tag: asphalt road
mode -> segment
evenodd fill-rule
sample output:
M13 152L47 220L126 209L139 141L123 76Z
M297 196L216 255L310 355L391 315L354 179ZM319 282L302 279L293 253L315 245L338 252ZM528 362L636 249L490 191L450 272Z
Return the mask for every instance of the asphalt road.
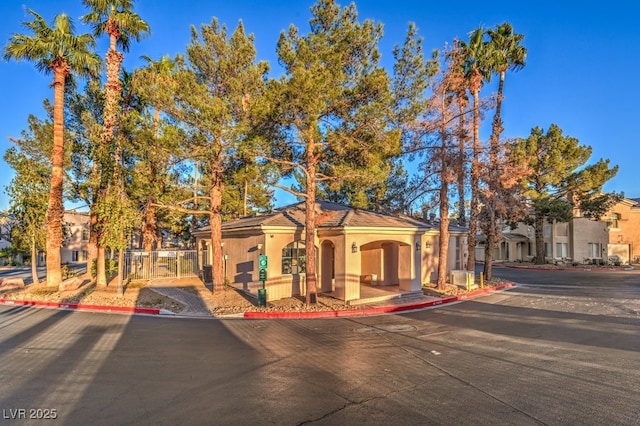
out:
M351 425L507 424L520 425L640 425L640 275L634 272L610 278L602 273L564 275L496 269L496 275L508 276L525 286L452 305L398 315L324 320L243 320L186 319L62 311L0 305L0 421L5 424L100 424ZM53 415L57 418L48 421L28 418ZM24 413L27 419L12 419Z
M33 281L31 266L22 266L20 267L4 267L0 268L0 278L22 278L25 284L31 284ZM72 264L68 265L68 268L77 275L82 274L86 272L86 262L81 264ZM38 279L42 282L46 281L46 267L42 266L37 268Z

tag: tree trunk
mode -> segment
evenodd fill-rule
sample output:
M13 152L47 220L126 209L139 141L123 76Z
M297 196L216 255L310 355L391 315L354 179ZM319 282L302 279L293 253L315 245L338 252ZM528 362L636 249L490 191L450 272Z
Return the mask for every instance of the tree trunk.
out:
M465 103L461 101L458 105L459 120L458 133L458 150L457 175L458 207L458 224L463 227L466 223L465 200L465 154L466 146L465 113ZM460 94L457 95L460 99Z
M157 229L155 219L155 208L150 200L147 203L145 210L145 215L143 220L142 229L143 249L148 255L143 257L143 277L150 277L151 260L154 242L156 242L156 237Z
M123 267L124 269L124 249L120 248L118 254L118 272L117 291L118 295L122 296L124 292L123 290L124 272Z
M545 221L544 217L540 217L536 216L534 226L536 250L535 263L536 264L540 265L545 263L544 231L544 225Z
M209 194L210 198L210 217L211 239L213 278L213 291L220 291L224 289L224 273L222 259L222 222L221 211L223 187L223 166L221 156L217 156L212 162L211 169L212 177L212 182Z
M100 245L97 248L96 271L96 286L99 287L103 287L103 288L107 286L106 267L106 248Z
M247 215L247 202L248 186L248 182L246 178L245 178L244 182L244 186L243 205L243 217L246 217Z
M496 109L493 119L492 126L492 132L490 140L489 167L490 171L488 179L490 194L487 200L487 208L489 211L489 220L487 224L487 230L485 252L484 273L484 277L487 281L492 279L492 271L493 251L497 243L497 238L498 232L497 228L496 207L497 202L496 198L501 191L500 184L499 150L500 146L499 141L499 137L503 130L501 116L502 95L504 84L505 73L500 71L500 77Z
M476 234L477 230L479 178L479 170L480 166L479 161L479 90L473 90L473 134L473 156L470 181L471 187L471 197L469 217L468 251L467 266L467 271L475 271L475 249L477 238Z
M439 258L437 280L437 285L439 290L446 290L447 272L447 263L449 239L449 216L448 182L446 180L446 174L441 172L442 180L440 191L440 224L439 247Z
M88 254L87 263L86 273L85 275L89 278L96 278L92 276L91 270L94 262L97 261L97 252L98 248L97 237L97 232L96 228L98 221L97 214L92 206L90 213L89 234L89 238L87 250Z
M149 253L153 251L153 247L156 237L157 230L155 216L155 208L150 199L146 203L144 220L142 228L143 228L143 248L145 252Z
M61 262L62 229L63 213L63 192L64 138L64 94L66 67L56 66L54 70L54 117L53 124L54 130L51 160L52 165L48 208L46 216L47 220L46 251L47 286L54 287L59 287L62 281Z
M31 265L32 281L34 285L39 285L39 279L37 269L37 255L38 253L36 244L34 239L32 237L31 248Z
M307 165L306 188L305 213L305 236L306 258L306 267L305 271L306 283L306 305L308 306L317 302L316 262L315 261L316 254L315 247L315 215L316 193L316 176L317 160L315 156L315 145L313 141L310 141L307 146Z
M441 101L440 107L441 111L440 136L441 144L439 155L440 157L440 189L439 193L440 203L439 211L440 215L440 227L438 264L437 285L439 290L446 290L448 249L449 239L449 182L453 176L453 172L449 170L449 154L447 150L448 135L447 128L447 108L445 102L445 93L440 93Z
M493 251L496 245L496 235L497 237L496 228L495 213L492 207L487 207L490 209L489 216L490 216L487 230L485 250L485 257L483 273L484 274L484 278L488 281L492 279L492 273Z

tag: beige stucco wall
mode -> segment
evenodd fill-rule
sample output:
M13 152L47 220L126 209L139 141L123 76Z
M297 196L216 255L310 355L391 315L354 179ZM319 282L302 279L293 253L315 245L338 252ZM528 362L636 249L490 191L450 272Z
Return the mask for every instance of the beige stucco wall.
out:
M418 267L420 271L420 279L423 284L437 281L437 276L439 245L439 236L437 232L433 231L428 231L422 235L420 243L422 248L420 255Z
M606 249L609 238L606 223L599 221L595 221L581 217L573 218L572 224L572 249L572 259L576 262L582 263L587 259L593 258L589 252L589 243L597 243L601 245L600 256L592 256L596 259L602 259L606 261L607 256Z
M318 289L323 292L332 292L337 297L346 301L359 299L362 281L375 275L374 285L398 285L402 291L420 291L423 282L430 282L437 267L437 230L426 231L408 228L340 228L336 229L321 229L316 236L316 266ZM223 260L225 264L225 277L235 286L255 294L260 286L258 260L260 254L268 255L267 281L267 301L305 294L306 274L282 274L282 249L291 243L304 238L304 233L293 228L258 227L248 230L223 230ZM447 270L455 269L455 243L451 243ZM197 234L198 248L202 246L201 241L210 241L207 234ZM467 247L465 242L463 247L458 246L461 253ZM452 242L461 236L451 235ZM428 240L430 247L425 246Z
M421 275L421 283L435 282L437 279L437 273L439 261L439 234L434 229L424 234L422 238ZM446 274L448 279L452 270L462 269L467 257L467 239L466 234L459 234L455 233L450 235L448 248ZM428 241L431 247L425 246Z
M613 245L618 245L623 244L628 246L629 250L630 260L632 261L638 256L640 256L640 207L628 202L623 201L618 203L610 210L609 214L602 219L607 221L607 217L612 213L617 213L621 216L618 222L618 226L609 228L609 237L608 242ZM618 255L618 253L613 251L609 254L614 254Z
M83 240L83 230L88 230L89 224L89 213L84 213L68 211L64 213L63 222L66 229L65 238L60 252L61 258L61 263L87 262L85 256L88 249L88 233L84 234L87 238ZM73 260L73 252L77 252L78 256L77 260Z

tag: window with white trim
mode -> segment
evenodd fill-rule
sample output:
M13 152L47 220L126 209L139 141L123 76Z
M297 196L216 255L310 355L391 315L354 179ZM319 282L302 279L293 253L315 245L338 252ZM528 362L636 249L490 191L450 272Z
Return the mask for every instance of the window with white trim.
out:
M563 243L560 242L556 243L556 257L559 258L567 258L568 256L568 243Z
M282 274L296 274L305 273L306 269L306 247L304 241L294 241L283 248L282 253Z

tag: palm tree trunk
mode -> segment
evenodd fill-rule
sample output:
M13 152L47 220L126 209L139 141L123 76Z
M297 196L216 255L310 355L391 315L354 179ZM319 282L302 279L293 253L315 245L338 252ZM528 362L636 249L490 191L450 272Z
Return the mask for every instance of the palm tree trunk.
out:
M62 281L61 262L61 256L60 249L62 244L63 196L63 184L64 142L64 97L65 77L67 72L66 65L57 65L54 69L54 124L53 146L51 157L52 171L51 169L50 191L47 215L46 252L47 286L52 287L59 287Z
M490 139L489 165L490 171L488 181L490 191L490 195L487 199L487 208L489 211L489 220L487 224L487 229L485 253L484 268L484 278L488 281L492 279L492 271L493 251L497 241L498 235L496 211L497 196L500 192L500 165L498 159L500 146L499 139L502 132L501 107L502 103L505 72L501 71L498 91L496 108L492 124L492 133Z
M439 290L446 290L448 249L449 239L449 183L451 171L449 169L449 154L447 151L448 134L446 124L447 118L446 114L447 110L445 103L445 94L441 92L441 102L440 106L441 112L440 137L441 141L440 153L440 190L439 194L440 202L439 212L440 214L439 259L438 263L437 284Z
M469 217L468 252L467 263L467 271L475 271L475 248L477 240L477 227L479 179L480 170L479 157L479 90L473 90L473 100L474 104L473 109L473 156L470 181L471 187L471 197Z
M457 175L458 207L458 223L460 226L464 226L466 222L465 203L465 155L466 146L465 123L465 107L463 102L459 102L458 107L459 118L458 135L458 166ZM462 95L458 94L459 100Z
M496 243L497 236L496 227L495 213L492 206L488 206L489 210L489 223L487 229L485 252L484 266L483 270L484 278L489 282L492 278L492 268L493 254Z

